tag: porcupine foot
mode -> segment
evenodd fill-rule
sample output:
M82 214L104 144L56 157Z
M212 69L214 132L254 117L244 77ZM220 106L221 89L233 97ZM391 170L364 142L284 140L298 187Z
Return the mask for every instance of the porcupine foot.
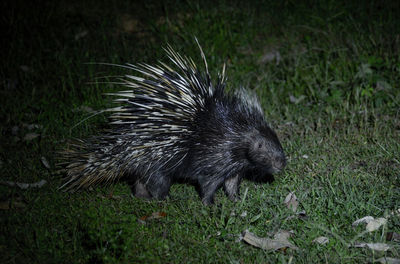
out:
M162 200L166 198L169 192L170 187L172 183L171 178L159 172L152 175L149 180L146 181L146 187L147 191L151 194L151 197L157 199Z
M226 194L230 200L235 202L239 200L239 187L241 180L242 179L238 176L240 175L238 173L237 175L226 179L224 182L224 190Z

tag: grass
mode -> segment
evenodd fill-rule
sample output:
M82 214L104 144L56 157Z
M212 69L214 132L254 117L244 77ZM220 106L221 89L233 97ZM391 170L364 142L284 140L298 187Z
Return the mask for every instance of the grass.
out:
M400 5L394 1L357 2L347 1L305 1L237 2L223 1L217 2L171 1L134 2L118 1L51 2L39 4L7 1L0 6L5 12L6 35L2 38L0 115L1 121L1 156L0 171L3 181L34 182L44 179L48 182L43 188L23 190L4 185L0 186L0 262L5 263L186 263L367 263L383 257L400 258L398 241L386 241L386 235L391 232L400 233L400 216L387 217L392 211L400 208L400 39ZM241 186L242 200L236 204L229 201L222 192L218 192L215 206L203 207L193 186L177 184L172 187L169 198L164 201L147 201L131 198L129 187L123 182L76 193L66 193L56 190L62 180L54 172L57 158L54 151L64 146L70 137L84 138L96 133L107 119L104 114L80 122L89 116L84 107L100 111L111 104L102 94L119 88L111 85L87 85L98 77L120 74L117 69L89 63L94 62L126 63L166 61L161 47L168 43L200 64L201 60L193 36L198 38L206 54L211 71L215 75L226 61L229 90L242 85L254 89L260 97L268 120L274 126L289 157L288 168L271 183L262 184L246 181ZM253 247L237 239L247 229L263 238L280 229L295 231L291 240L300 250L269 251ZM354 221L367 215L388 218L388 224L374 232L364 232L364 226L351 227ZM283 202L288 192L295 192L307 218L296 218ZM348 246L351 242L392 244L392 249L386 252ZM311 242L320 235L330 238L328 245L319 245ZM280 55L279 61L261 62L263 55ZM167 215L143 222L139 220L156 212ZM51 164L50 170L43 165L42 156ZM25 135L38 134L33 140L24 140Z

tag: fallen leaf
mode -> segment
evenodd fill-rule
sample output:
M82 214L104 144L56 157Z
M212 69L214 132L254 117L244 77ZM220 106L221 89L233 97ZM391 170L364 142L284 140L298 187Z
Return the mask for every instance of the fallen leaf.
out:
M147 216L143 216L138 219L139 222L145 224L146 222L147 221L155 219L158 219L166 216L167 214L164 212L153 212L151 215Z
M48 169L50 169L51 168L47 160L43 155L41 158L41 160L42 164Z
M75 33L74 40L76 41L80 39L85 37L86 35L87 37L88 32L89 31L85 30L80 32L76 34Z
M379 218L377 219L373 219L372 221L368 222L367 227L366 225L366 230L370 232L374 231L380 228L381 226L386 224L387 223L387 219L385 218Z
M300 95L297 99L295 96L291 95L289 95L289 100L291 103L298 104L306 98L306 96L302 95Z
M245 230L243 236L243 240L247 242L249 244L256 247L266 250L276 250L288 248L292 248L292 249L296 250L299 248L297 247L287 240L286 235L279 235L281 239L260 238L247 230Z
M6 185L12 187L16 186L20 188L21 189L35 188L39 188L46 184L47 182L47 181L42 179L41 181L33 183L22 183L10 181L7 181L1 182L1 184Z
M22 127L27 128L29 130L38 129L42 129L42 126L37 124L32 124L22 123Z
M393 258L387 257L382 257L374 261L377 262L384 264L400 264L400 259Z
M284 240L288 240L288 238L290 238L294 233L293 231L281 230L280 230L274 234L274 238L275 240L279 240L283 241Z
M299 203L295 194L293 193L295 192L290 192L286 197L284 201L285 205L294 212L296 212L297 208Z
M353 247L360 248L365 248L367 247L373 250L378 251L386 251L392 248L391 247L391 246L387 244L383 243L358 243L353 245L355 246Z
M34 133L29 133L25 135L24 138L25 141L30 141L40 136L40 134Z
M316 238L311 242L316 243L323 245L327 244L329 242L329 238L322 236Z
M353 222L352 225L354 227L362 223L367 223L367 224L371 221L375 219L371 216L366 216Z
M280 52L274 49L267 52L262 56L260 58L258 61L258 64L264 64L269 63L273 61L277 62L276 63L276 65L278 65L282 59Z

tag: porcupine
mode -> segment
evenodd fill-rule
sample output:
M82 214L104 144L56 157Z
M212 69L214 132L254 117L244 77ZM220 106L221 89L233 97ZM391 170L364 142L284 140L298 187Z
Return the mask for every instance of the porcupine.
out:
M133 183L133 192L136 197L163 199L168 195L171 184L177 180L183 179L198 184L203 204L207 205L213 203L215 193L222 185L229 199L234 200L238 198L240 182L246 173L255 173L260 176L273 174L281 171L287 165L284 152L276 134L265 121L263 111L255 94L243 88L230 92L225 91L225 64L216 82L211 81L207 63L203 50L196 39L204 65L204 71L199 70L191 58L181 55L168 46L164 49L175 69L162 62L154 66L147 64L127 65L118 65L141 74L143 78L133 75L124 75L119 83L129 89L108 95L116 96L119 106L106 110L112 112L109 123L110 128L99 135L80 142L63 154L69 161L65 167L66 181L61 187L68 190L91 186L103 182L110 182L125 176Z

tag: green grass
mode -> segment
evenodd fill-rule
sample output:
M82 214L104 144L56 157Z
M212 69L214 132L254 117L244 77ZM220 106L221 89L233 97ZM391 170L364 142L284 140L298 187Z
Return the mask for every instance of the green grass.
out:
M2 3L0 8L7 11L1 20L7 25L5 34L2 38L0 103L1 109L0 173L3 181L34 182L44 179L48 182L43 188L25 190L1 185L0 238L0 263L210 263L370 263L383 256L400 258L399 242L386 241L387 232L400 232L400 216L389 217L385 228L363 234L364 226L352 227L353 221L365 216L386 217L394 210L400 208L400 20L400 5L395 2L322 1L315 3L308 1L280 1L245 3L226 1L215 2L171 1L162 2L94 1L62 1L37 4L33 2ZM242 201L231 203L219 190L214 206L204 208L193 186L178 184L173 186L166 201L147 201L131 198L129 187L124 183L97 187L90 191L67 193L56 190L62 180L54 173L57 160L55 151L65 146L66 140L73 137L84 138L96 133L106 120L106 115L99 115L81 122L90 114L79 109L86 106L98 111L111 105L103 93L119 89L115 86L87 84L99 77L121 74L118 69L90 63L95 62L126 63L166 61L162 48L167 43L202 64L193 36L198 38L206 54L210 69L214 76L226 61L229 90L243 85L255 90L260 97L268 120L276 129L289 159L287 169L270 184L262 184L246 181L241 186ZM237 240L246 228L259 236L265 237L280 229L295 231L291 240L300 250L266 251ZM282 203L290 191L295 192L300 202L299 210L306 211L306 218L287 218L294 214ZM347 246L352 242L387 243L394 247L386 253ZM281 60L261 63L260 58L274 50L279 52ZM164 212L167 216L143 222L138 220L155 212ZM331 240L325 245L313 244L312 239L324 235ZM24 136L34 132L40 136L30 141L23 140ZM40 160L44 156L52 168L47 170ZM295 104L290 96L299 99Z

